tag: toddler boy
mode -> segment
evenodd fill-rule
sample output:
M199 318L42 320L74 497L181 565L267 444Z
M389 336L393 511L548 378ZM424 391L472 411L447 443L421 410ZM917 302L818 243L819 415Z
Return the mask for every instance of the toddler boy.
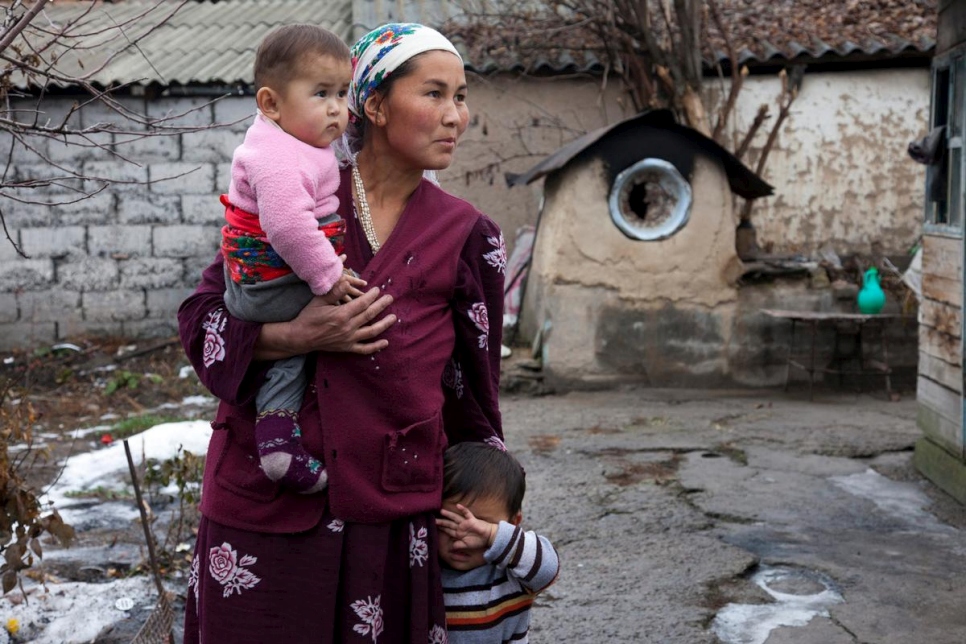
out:
M546 537L520 529L525 482L523 469L511 454L485 443L463 442L448 448L444 456L444 485L441 517L437 521L448 636L449 644L498 644L509 641L520 643L528 642L530 608L536 595L555 581L559 567L556 551Z

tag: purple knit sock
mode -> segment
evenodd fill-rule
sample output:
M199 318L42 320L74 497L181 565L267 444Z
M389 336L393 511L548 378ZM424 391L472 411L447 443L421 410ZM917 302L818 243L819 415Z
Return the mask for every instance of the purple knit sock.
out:
M262 469L270 479L301 493L313 493L324 489L327 483L327 476L322 463L307 453L301 441L301 435L296 413L286 410L273 410L260 413L255 423L255 436Z

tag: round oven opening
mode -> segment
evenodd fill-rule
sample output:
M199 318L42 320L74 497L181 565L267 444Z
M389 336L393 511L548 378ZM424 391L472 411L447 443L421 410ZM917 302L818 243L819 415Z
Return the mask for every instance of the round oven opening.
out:
M668 238L685 226L689 218L692 198L690 185L672 164L661 159L649 158L639 161L618 174L613 184L609 200L609 209L615 225L629 238L644 241L654 241Z

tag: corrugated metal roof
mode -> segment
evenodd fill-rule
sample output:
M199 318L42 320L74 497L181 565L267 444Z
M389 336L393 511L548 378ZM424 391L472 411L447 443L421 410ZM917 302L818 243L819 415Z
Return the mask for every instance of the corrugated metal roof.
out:
M89 75L89 80L102 86L121 83L202 84L250 84L255 51L263 36L275 26L293 23L314 23L330 29L348 42L352 41L352 0L301 1L297 0L234 0L218 2L180 2L148 0L128 0L112 3L53 2L33 23L20 42L36 47L50 38L44 32L68 26L61 45L43 54L46 61L54 60L54 68L68 78ZM12 79L21 88L28 86L23 76Z

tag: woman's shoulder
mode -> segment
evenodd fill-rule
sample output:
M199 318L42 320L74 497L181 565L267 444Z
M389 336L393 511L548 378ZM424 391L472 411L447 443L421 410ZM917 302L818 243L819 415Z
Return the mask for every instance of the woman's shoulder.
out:
M467 223L472 220L475 228L491 229L498 232L499 228L495 222L470 202L447 191L434 182L423 179L423 190L427 200L434 204L440 211L451 213Z

